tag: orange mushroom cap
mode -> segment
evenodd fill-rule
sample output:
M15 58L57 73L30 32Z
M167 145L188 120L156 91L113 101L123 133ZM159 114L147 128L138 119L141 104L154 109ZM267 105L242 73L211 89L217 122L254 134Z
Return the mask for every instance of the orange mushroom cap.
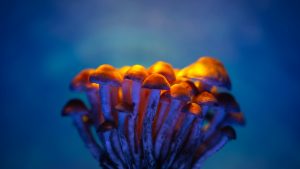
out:
M214 85L227 88L227 89L231 89L231 83L229 77L225 68L222 63L218 60L214 58L205 56L207 57L202 57L199 59L194 63L186 67L179 72L178 75L179 76L185 77L205 82L211 85Z
M150 74L157 73L162 75L167 79L170 84L174 83L176 79L175 73L171 64L161 61L159 61L155 63L148 69L150 70L148 70Z
M90 81L93 83L102 84L100 85L107 84L114 86L118 86L117 87L121 85L122 81L122 77L119 71L112 66L107 64L106 64L99 66L90 76Z
M151 74L151 75L147 77L144 81L142 85L143 88L153 89L168 90L170 89L170 85L165 77L159 74Z
M71 90L78 91L82 91L96 89L98 88L98 85L89 81L90 74L95 71L93 70L95 69L85 69L81 71L73 78L72 82L71 80L70 88Z
M171 96L172 98L185 101L189 101L190 99L190 91L185 88L182 84L175 84L173 85L172 85L170 90Z
M204 104L208 104L212 105L218 103L218 102L214 95L206 91L205 91L201 93L196 96L195 101L197 103L201 105Z
M125 73L124 78L127 79L128 79L136 81L141 81L141 82L148 76L148 72L147 72L146 68L140 65L135 65L128 69L129 70Z
M118 69L122 76L123 75L124 76L127 71L132 67L129 66L124 66Z
M202 116L202 110L201 106L195 103L191 102L187 104L182 108L182 111L185 113L190 113L197 116Z

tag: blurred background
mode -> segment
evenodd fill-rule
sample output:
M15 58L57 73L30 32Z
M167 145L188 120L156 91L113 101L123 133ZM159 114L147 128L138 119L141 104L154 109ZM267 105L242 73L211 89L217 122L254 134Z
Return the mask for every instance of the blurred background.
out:
M67 100L73 97L83 97L84 95L69 92L68 86L70 81L81 69L89 67L96 68L99 64L109 63L116 67L126 65L141 64L148 66L159 60L170 62L176 67L181 68L193 62L203 55L214 56L222 61L230 74L233 86L233 92L247 118L247 127L237 129L239 139L228 144L222 150L207 161L204 168L211 169L300 169L300 127L299 94L300 38L299 5L297 1L259 0L240 1L236 0L221 1L211 0L187 1L146 1L78 0L22 0L2 0L0 7L1 19L0 58L1 88L0 135L0 169L97 169L98 165L85 148L70 120L60 116L61 109Z

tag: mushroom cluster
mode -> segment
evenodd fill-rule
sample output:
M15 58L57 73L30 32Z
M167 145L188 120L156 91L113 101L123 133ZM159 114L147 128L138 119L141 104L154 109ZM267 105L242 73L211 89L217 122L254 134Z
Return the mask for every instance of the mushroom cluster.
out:
M126 66L119 69L107 64L101 65L95 69L83 69L72 81L70 87L73 91L84 92L87 96L90 105L86 106L83 101L76 99L71 100L63 107L62 116L70 116L85 145L102 168L115 169L155 169L159 168L166 169L201 169L205 160L224 146L227 142L236 138L236 133L232 126L245 124L244 116L241 112L238 104L234 98L229 92L231 88L231 82L222 62L210 57L201 57L194 63L180 70L172 67L169 63L159 61L155 63L148 69L140 65Z

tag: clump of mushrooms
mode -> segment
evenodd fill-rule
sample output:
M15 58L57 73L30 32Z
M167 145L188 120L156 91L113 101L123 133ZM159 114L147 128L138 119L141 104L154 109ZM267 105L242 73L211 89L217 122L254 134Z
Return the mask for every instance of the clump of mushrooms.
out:
M125 66L119 69L107 64L101 65L95 69L85 69L76 75L70 86L71 90L86 93L90 106L86 106L80 99L72 99L63 107L62 116L70 116L85 145L102 168L113 169L171 169L175 168L186 169L201 169L205 160L224 146L228 141L236 139L236 134L233 126L240 125L245 125L245 119L236 100L230 93L231 83L224 65L219 61L211 57L201 57L194 63L182 69L174 69L171 64L161 61L155 63L147 69L141 65Z

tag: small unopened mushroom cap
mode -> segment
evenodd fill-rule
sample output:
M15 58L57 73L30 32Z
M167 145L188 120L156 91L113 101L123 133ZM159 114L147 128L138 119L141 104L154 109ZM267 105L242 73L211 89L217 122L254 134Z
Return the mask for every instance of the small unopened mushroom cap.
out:
M155 73L156 74L152 74L145 79L142 86L144 88L153 89L168 90L170 89L170 85L165 77L159 74Z
M103 133L111 130L116 128L116 124L114 122L110 121L106 121L101 124L100 125L97 130L97 132L102 132Z
M99 66L90 76L90 81L93 83L102 84L100 85L107 84L114 86L120 86L122 82L122 77L119 71L112 66L107 64L106 64Z
M214 95L206 91L205 91L201 93L196 96L195 101L197 103L201 105L205 104L206 105L213 105L218 103L217 100Z
M82 114L87 114L88 110L85 104L79 99L72 99L68 101L63 108L62 111L61 115L64 116L68 116L78 114L84 115Z
M142 82L148 75L148 73L145 67L144 67L140 65L135 65L133 66L129 69L128 70L125 74L124 77L125 79L129 79L134 81L138 81Z
M182 112L186 113L190 113L196 116L202 116L202 110L201 106L195 103L191 102L187 104L182 108Z
M190 99L190 91L185 88L182 84L176 84L172 85L170 90L171 96L174 99L176 99L184 101L189 101Z
M230 126L226 126L222 128L221 131L224 135L225 133L229 139L234 140L236 139L236 133L234 129L235 128L233 128Z
M71 90L78 91L83 91L87 90L96 89L98 88L98 85L89 81L90 74L95 70L93 69L85 69L81 71L73 78L72 82L71 80L70 88Z
M229 77L225 68L222 63L218 60L214 58L205 56L207 57L202 57L199 59L194 63L186 67L179 72L178 75L179 76L190 78L197 80L199 80L207 83L211 85L214 85L227 88L227 89L231 89L231 83Z
M148 70L150 74L157 73L162 75L167 79L170 84L173 84L171 83L175 82L176 78L175 73L172 66L168 63L161 61L159 61L155 63L148 69L150 70Z
M226 111L231 112L239 112L241 111L240 108L239 104L236 101L234 97L229 93L227 93L223 92L225 93L220 93L216 96L219 103L220 104L224 106L226 110Z

